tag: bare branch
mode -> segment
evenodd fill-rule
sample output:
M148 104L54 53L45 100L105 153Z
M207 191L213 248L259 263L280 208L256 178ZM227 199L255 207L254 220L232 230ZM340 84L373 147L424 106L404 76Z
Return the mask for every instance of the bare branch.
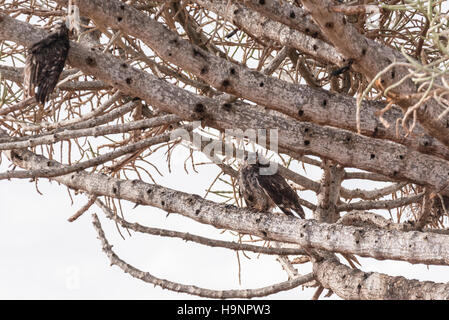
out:
M310 281L314 279L313 273L310 273L304 276L298 276L284 282L261 288L255 289L233 290L222 290L224 291L206 289L191 285L185 285L156 277L147 272L144 272L134 267L122 260L112 251L112 246L108 243L97 216L93 213L93 225L97 232L99 238L102 244L102 249L108 257L110 259L111 265L116 265L126 273L130 274L133 277L154 285L177 292L181 292L203 297L219 299L242 298L246 298L261 297L292 289Z

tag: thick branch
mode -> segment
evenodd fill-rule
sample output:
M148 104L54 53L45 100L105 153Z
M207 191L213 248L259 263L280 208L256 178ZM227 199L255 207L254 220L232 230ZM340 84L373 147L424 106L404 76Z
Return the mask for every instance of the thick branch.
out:
M380 72L394 62L408 62L400 52L368 38L358 32L354 26L347 22L343 14L333 12L330 8L335 4L330 0L302 0L303 5L311 14L314 20L319 26L323 33L342 54L348 59L353 59L355 69L363 74L369 79L373 79ZM449 120L448 116L439 119L438 117L443 110L434 99L430 99L417 110L417 114L419 122L429 134L437 139L447 146L449 146ZM409 70L405 67L398 66L380 78L383 90L409 74ZM417 85L410 79L397 86L390 91L392 98L399 95L406 96L417 92ZM406 99L398 99L397 103L405 110L417 103L419 99Z
M308 121L342 128L357 131L355 108L356 100L352 98L280 80L232 63L203 50L169 30L143 13L117 0L77 0L81 11L99 23L119 29L140 39L155 51L162 59L169 61L194 74L219 90L247 99L281 112L301 121ZM421 137L422 131L415 131L419 139L407 137L398 138L393 125L385 129L374 113L382 108L382 104L366 102L363 106L364 110L361 122L364 134L378 138L384 138L399 142L428 153L435 152L449 160L449 151L432 138L428 136ZM391 123L395 123L396 119L401 115L394 110L385 115L385 119ZM64 4L66 0L57 0L60 4Z
M280 246L272 247L265 247L248 244L212 239L183 232L149 227L136 223L130 223L112 212L100 199L95 198L94 201L103 211L108 219L116 221L124 228L138 232L157 236L183 239L185 242L190 241L210 247L218 247L241 251L248 251L270 255L306 255L305 251L301 249L291 248L285 248Z
M204 199L198 196L155 185L148 184L138 180L121 180L99 174L83 172L52 178L74 190L83 190L91 194L99 196L107 196L131 201L143 205L151 205L170 212L176 212L202 223L209 224L219 228L234 230L246 234L251 234L276 241L297 243L304 248L310 247L335 252L348 253L382 259L404 260L412 263L441 264L445 265L449 264L449 236L437 234L418 232L385 231L378 229L360 228L333 224L319 223L313 220L304 220L295 218L264 213L257 213L230 205L220 204ZM27 150L16 150L10 160L22 168L36 170L48 168L49 163L52 168L65 168L55 160L49 160L42 156L38 156Z
M339 296L344 299L397 300L436 300L449 299L449 284L438 283L427 281L409 280L403 277L394 277L375 272L364 272L360 270L350 268L340 263L334 259L327 259L319 262L314 262L314 273L321 284L325 287L330 289Z
M278 128L279 146L283 152L296 156L308 153L332 159L346 167L355 167L423 185L427 185L439 190L444 194L449 194L449 190L445 190L449 173L449 163L441 159L414 151L402 145L377 139L370 138L347 131L325 126L299 122L274 114L267 114L259 107L239 102L219 104L218 100L196 95L165 82L143 71L131 67L110 55L100 53L94 49L90 50L79 44L71 43L69 58L71 64L89 74L93 74L102 80L112 84L125 93L138 96L147 100L155 106L189 120L201 119L212 127L222 130L229 129L245 129ZM4 15L0 15L0 37L5 37L24 44L31 44L44 35L44 31L35 29L26 23L18 21Z

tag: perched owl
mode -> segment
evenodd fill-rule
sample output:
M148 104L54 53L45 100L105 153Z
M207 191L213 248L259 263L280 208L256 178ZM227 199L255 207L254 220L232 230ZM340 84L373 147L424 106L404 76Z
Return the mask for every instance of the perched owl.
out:
M57 25L54 32L47 37L34 44L28 49L24 74L24 92L27 97L35 96L37 102L44 104L53 91L58 81L65 64L70 46L69 39L69 30L64 22L60 21Z
M239 172L239 191L245 200L248 207L258 212L267 212L272 210L276 205L287 215L293 215L292 210L296 212L301 218L305 218L305 214L299 202L299 198L297 194L289 185L283 177L277 172L270 175L261 174L261 168L270 166L261 164L257 158L256 164L249 164L246 159Z

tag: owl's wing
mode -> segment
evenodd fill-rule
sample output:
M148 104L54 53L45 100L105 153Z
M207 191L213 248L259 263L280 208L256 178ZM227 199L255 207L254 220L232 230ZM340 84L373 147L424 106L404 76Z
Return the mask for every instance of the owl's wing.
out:
M301 218L305 218L304 212L299 202L299 198L297 194L289 185L286 181L280 174L277 173L272 175L258 175L258 182L264 189L267 194L280 209L287 215L293 215L291 210L294 210Z
M65 64L67 58L69 47L69 43L68 39L57 37L57 35L53 34L48 37L34 44L28 52L26 63L24 78L24 85L28 96L36 95L36 100L44 104L47 100L49 96L53 91L58 81ZM35 93L35 87L37 87L37 92Z

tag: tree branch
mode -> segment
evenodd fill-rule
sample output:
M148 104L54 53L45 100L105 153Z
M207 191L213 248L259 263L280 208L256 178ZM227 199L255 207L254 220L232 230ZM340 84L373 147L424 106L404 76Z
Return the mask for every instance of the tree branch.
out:
M234 290L225 290L221 291L202 288L192 285L185 285L156 277L147 272L144 272L136 268L122 260L112 251L112 247L108 242L103 231L99 219L94 213L92 216L94 227L102 244L102 249L110 260L111 265L116 265L126 273L130 274L133 277L162 288L171 290L176 292L180 292L198 296L218 299L245 298L261 297L292 289L310 281L314 279L313 273L310 273L304 276L298 276L287 281L261 288L256 289Z
M219 228L232 230L245 234L252 234L264 238L277 241L297 243L304 248L312 247L318 249L342 253L349 253L381 259L403 260L413 263L419 263L445 265L449 265L449 236L415 231L411 232L387 231L378 229L360 228L333 224L319 223L313 220L304 220L291 217L281 216L265 213L257 213L230 205L220 204L204 199L198 196L155 185L148 184L138 180L128 181L82 171L82 172L51 178L75 190L83 190L91 194L99 196L107 196L131 201L138 204L155 206L169 212L176 212L202 223L209 224ZM53 168L65 168L54 160L50 161L44 157L36 155L26 150L14 150L14 156L9 159L22 168L38 170L47 167L49 162Z

